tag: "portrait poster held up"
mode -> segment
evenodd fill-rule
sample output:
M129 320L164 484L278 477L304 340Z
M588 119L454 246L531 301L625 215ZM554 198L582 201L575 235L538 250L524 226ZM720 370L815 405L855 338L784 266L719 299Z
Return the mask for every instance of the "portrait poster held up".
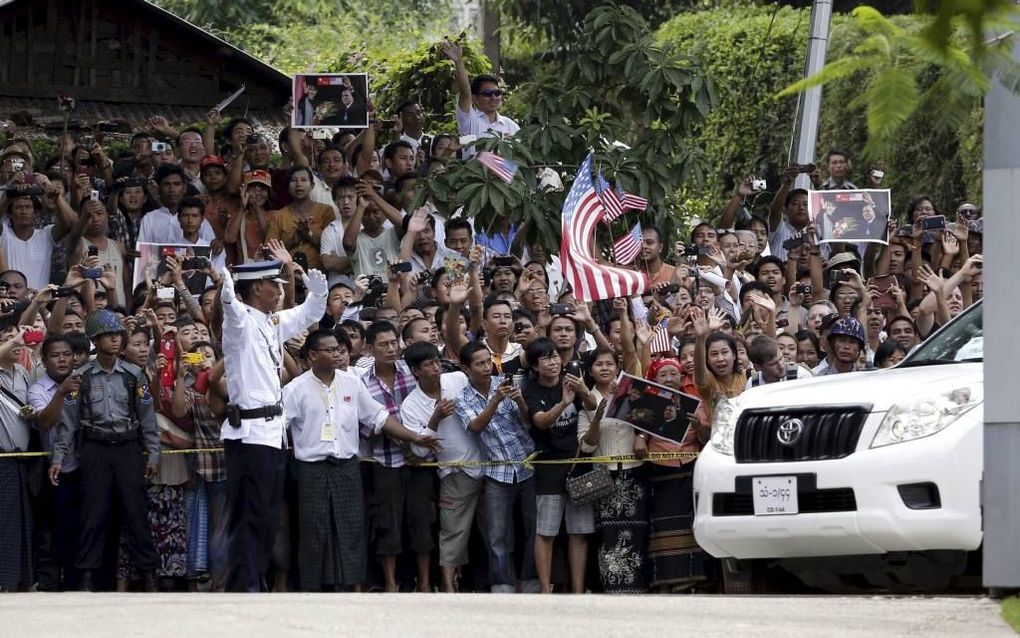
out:
M676 452L694 434L691 419L701 403L700 398L622 372L617 379L616 390L606 410L606 417L625 421L637 430L649 435L648 452Z
M808 197L808 212L816 230L816 235L818 243L837 242L871 242L887 244L887 229L888 219L891 212L891 195L889 190L867 189L851 190L811 191Z
M367 128L369 124L368 105L368 75L363 73L349 74L308 74L296 75L293 80L291 125L295 128L306 129L321 126L333 126L345 128L360 129Z

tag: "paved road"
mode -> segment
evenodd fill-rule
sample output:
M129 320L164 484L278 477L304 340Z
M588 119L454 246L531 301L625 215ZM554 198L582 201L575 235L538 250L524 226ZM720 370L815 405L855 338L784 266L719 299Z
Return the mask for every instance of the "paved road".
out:
M1000 617L998 602L982 598L790 597L659 596L623 597L592 596L432 595L402 594L318 595L104 594L28 594L0 596L0 636L54 636L135 638L208 636L212 638L249 638L293 636L398 636L404 638L479 636L528 638L685 636L739 638L746 636L840 637L911 636L930 638L945 636L1015 637Z

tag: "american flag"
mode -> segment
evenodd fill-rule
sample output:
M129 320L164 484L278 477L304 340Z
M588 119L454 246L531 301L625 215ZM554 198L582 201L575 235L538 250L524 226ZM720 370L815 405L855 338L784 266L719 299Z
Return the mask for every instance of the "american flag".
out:
M676 355L672 345L673 338L668 332L668 317L662 319L655 327L655 334L652 340L651 349L651 354L664 353L670 353L672 357Z
M614 257L616 262L624 265L632 263L641 251L642 245L642 230L640 222L632 227L626 234L618 239L614 242L613 251Z
M511 183L519 168L517 164L494 153L486 151L478 154L478 161L497 177L507 183Z
M562 238L560 256L564 278L571 286L577 299L584 301L594 301L619 297L628 297L641 293L650 286L647 274L598 263L593 255L593 243L596 227L605 213L594 187L592 176L592 158L590 154L581 166L565 201L562 216Z
M640 211L646 210L648 205L648 200L639 196L624 192L625 191L620 190L619 198L622 206L625 209L632 209Z
M608 224L623 215L624 209L616 191L603 177L601 171L599 171L596 178L595 186L596 192L602 205L605 210L605 214L602 221Z

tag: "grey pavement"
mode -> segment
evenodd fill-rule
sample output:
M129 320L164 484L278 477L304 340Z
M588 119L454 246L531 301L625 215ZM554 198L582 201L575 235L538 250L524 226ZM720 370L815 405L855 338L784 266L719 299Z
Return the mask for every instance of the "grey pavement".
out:
M740 638L744 636L795 637L954 636L1007 637L1016 635L1000 618L998 601L983 598L868 597L632 596L627 597L587 596L391 594L275 594L271 595L195 594L69 594L19 594L0 596L0 636L53 636L137 638L203 636L207 638L309 636L398 636L402 638L480 636L530 638L628 636L684 636Z

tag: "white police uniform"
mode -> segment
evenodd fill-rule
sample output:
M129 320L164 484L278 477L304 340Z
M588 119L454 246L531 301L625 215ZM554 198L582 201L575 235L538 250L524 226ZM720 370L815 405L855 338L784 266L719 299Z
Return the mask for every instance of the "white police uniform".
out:
M241 301L235 296L234 285L229 273L225 273L221 296L223 310L222 343L230 402L245 411L281 405L281 372L283 364L282 343L322 319L326 307L326 294L316 295L310 291L304 303L294 308L267 314ZM281 448L284 434L284 424L282 414L273 417L242 418L241 426L236 428L224 423L222 439ZM280 262L255 262L234 268L238 279L262 279L279 273Z
M266 314L236 298L231 273L225 273L221 294L223 313L223 347L229 399L228 414L234 414L222 428L227 476L229 563L227 586L228 591L267 591L265 576L271 560L283 493L285 461L283 450L284 422L282 408L281 375L283 360L282 343L320 319L326 308L327 284L323 273L312 270L304 280L308 295L304 303L295 308ZM280 261L245 264L234 269L237 280L279 280Z

